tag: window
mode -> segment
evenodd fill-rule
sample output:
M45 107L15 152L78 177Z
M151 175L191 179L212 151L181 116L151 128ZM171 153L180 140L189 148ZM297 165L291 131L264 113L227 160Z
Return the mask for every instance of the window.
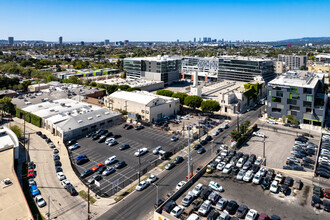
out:
M100 126L104 126L105 123L104 122L100 124Z
M297 112L295 111L291 111L291 115L296 116L297 116Z
M271 90L269 90L269 96L271 96Z
M272 97L272 102L281 103L281 98L276 97Z
M276 96L279 97L283 97L283 91L276 91Z
M312 111L312 109L310 108L306 108L306 113L311 113Z
M272 108L272 112L280 113L281 111L281 109L277 108Z
M306 94L312 94L312 89L310 88L303 88L303 93Z
M297 105L297 100L289 99L287 99L287 104Z
M298 106L296 106L290 105L290 110L295 110L300 111L300 107Z
M298 94L290 93L290 99L300 99L300 95Z
M113 120L108 120L109 125L112 121Z
M313 96L311 95L306 95L306 101L312 102L313 100Z
M303 101L303 107L312 107L312 103L311 102Z

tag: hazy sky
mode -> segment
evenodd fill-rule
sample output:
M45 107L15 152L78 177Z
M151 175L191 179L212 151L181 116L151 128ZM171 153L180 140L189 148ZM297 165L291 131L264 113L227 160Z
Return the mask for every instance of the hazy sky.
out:
M153 0L121 0L117 1L107 0L0 0L0 39L6 39L10 36L14 36L16 40L36 40L57 41L58 36L63 36L64 41L101 41L108 38L112 41L127 40L134 41L174 41L178 39L184 41L205 36L219 39L232 40L252 40L267 41L293 38L330 36L330 0L218 0L205 1L201 0L167 0L163 1Z

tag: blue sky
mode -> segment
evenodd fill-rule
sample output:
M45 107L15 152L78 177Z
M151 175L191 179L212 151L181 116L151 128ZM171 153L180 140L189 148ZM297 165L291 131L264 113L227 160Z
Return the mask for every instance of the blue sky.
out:
M330 9L330 0L309 0L220 0L216 1L190 0L167 0L163 1L153 0L121 0L117 1L107 0L0 0L0 39L5 39L9 36L13 36L18 40L38 40L57 41L58 36L63 36L64 41L101 41L108 38L112 41L127 40L134 41L174 41L178 39L184 41L205 36L219 39L232 40L253 40L266 41L305 37L330 36L330 19L329 15Z

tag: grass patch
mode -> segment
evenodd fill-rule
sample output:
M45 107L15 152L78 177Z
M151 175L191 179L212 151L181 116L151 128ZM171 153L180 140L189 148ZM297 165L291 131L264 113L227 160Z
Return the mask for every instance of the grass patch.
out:
M87 201L88 199L88 193L85 192L87 191L81 190L78 194L85 200ZM96 199L90 195L89 197L90 199L90 203L93 204L96 202Z
M41 215L38 208L35 203L34 200L30 194L29 190L28 181L27 177L28 163L24 163L22 166L22 176L23 188L23 192L27 201L29 207L32 213L34 219L40 219L45 220L45 217ZM48 203L47 205L49 205Z

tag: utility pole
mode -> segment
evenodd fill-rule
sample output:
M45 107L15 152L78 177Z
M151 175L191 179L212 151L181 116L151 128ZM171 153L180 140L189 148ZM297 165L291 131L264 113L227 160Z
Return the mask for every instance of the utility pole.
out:
M28 152L27 156L29 157L29 153L30 139L30 134L32 133L28 133L28 143L27 154ZM25 139L24 137L24 141L25 143ZM27 159L28 159L28 158L27 157Z
M156 195L156 204L157 204L159 196L158 198L158 185L154 183L153 184L156 188L156 192L157 190Z
M47 217L48 215L48 220L50 220L50 196L48 196L48 214Z
M239 133L239 114L237 114L237 130Z
M139 161L139 173L138 171L139 179L139 184L140 182L140 166L141 168L140 156L138 157Z
M190 167L190 127L188 126L187 130L188 128L188 181L190 178L190 172L191 174Z
M265 136L262 138L264 139L263 142L263 153L264 165L266 165L266 161L265 150Z
M90 219L90 190L89 185L87 185L88 189L88 201L87 199L88 205L88 211L87 209L88 213L87 212L88 215L88 220Z
M23 127L24 126L23 128L24 138L23 144L25 149L25 119L26 113L24 113L23 117L24 119L23 125L24 123Z

